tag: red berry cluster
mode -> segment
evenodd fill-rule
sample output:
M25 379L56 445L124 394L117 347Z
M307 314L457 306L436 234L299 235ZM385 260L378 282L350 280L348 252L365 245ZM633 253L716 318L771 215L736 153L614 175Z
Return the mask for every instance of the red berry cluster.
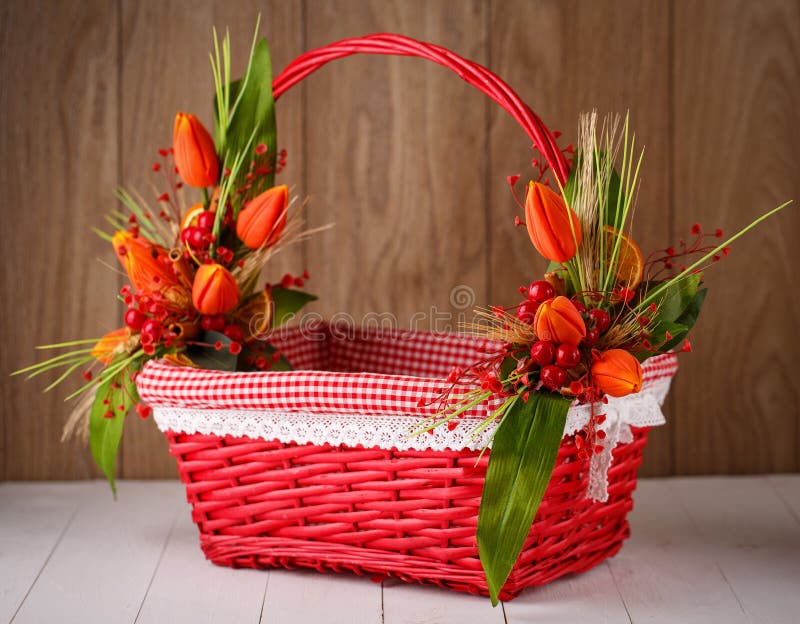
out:
M205 210L197 216L196 225L189 225L182 230L180 234L180 239L184 246L189 246L196 254L208 250L209 246L216 240L212 232L216 217L216 213L210 210Z
M134 333L139 333L143 351L149 355L153 355L159 345L168 350L180 343L185 343L199 336L180 335L181 325L191 327L196 325L198 320L196 312L190 307L178 310L157 294L146 294L132 291L131 286L124 286L120 292L128 308L124 316L125 325ZM241 351L245 336L242 327L236 323L226 320L225 315L199 315L199 327L205 331L213 331L223 334L233 342L227 347L234 355ZM224 346L220 343L218 350Z
M517 371L522 371L526 373L521 380L529 387L535 385L536 375L543 386L553 391L560 390L568 385L573 394L585 394L583 381L588 369L587 362L591 362L591 350L603 333L609 329L611 322L608 312L600 308L587 309L582 302L573 299L572 303L583 319L586 329L585 336L579 345L564 343L558 344L549 340L538 340L531 345L529 353L518 361ZM517 319L533 325L539 305L556 297L556 291L550 283L544 280L536 280L528 288L521 287L520 291L526 295L526 299L517 308Z
M204 315L200 317L200 326L205 331L212 331L223 334L235 342L240 343L244 342L244 333L241 327L234 323L227 322L224 315L218 314L216 315Z
M589 459L593 454L602 452L605 449L601 443L607 436L606 431L597 428L602 425L606 420L606 414L595 414L581 430L576 432L574 436L574 443L578 452L578 457L582 459Z
M144 352L153 356L157 345L161 344L167 348L172 347L178 337L173 328L179 321L184 312L175 310L174 305L158 293L147 294L133 290L130 286L126 285L120 290L120 294L128 308L124 316L125 325L135 333L139 333Z
M537 280L530 284L529 288L521 287L520 292L528 297L517 307L517 318L526 323L533 324L537 310L540 304L551 299L556 296L555 288L548 282L544 280Z
M289 273L285 274L280 281L280 285L285 288L290 288L294 287L301 288L305 285L305 280L307 280L311 277L306 269L302 275L298 276L293 276Z
M280 352L276 351L269 353L267 350L268 344L264 342L256 342L250 345L247 353L244 357L244 361L248 366L253 367L263 371L270 370L275 362L279 361L281 357Z
M193 224L189 223L180 231L180 242L184 249L184 256L187 261L192 261L202 265L211 261L210 249L213 244L218 242L213 233L213 229L216 217L214 210L207 209L200 212ZM221 226L224 242L232 246L237 243L232 238L233 227L234 221L232 207L228 204ZM234 253L229 247L219 244L214 251L214 261L230 269L234 259ZM239 260L238 265L242 265L244 260Z

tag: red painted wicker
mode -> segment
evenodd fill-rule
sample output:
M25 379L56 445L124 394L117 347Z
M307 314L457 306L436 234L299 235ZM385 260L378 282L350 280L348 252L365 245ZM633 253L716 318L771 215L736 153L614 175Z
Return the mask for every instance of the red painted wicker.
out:
M289 444L262 440L167 432L172 455L176 456L206 558L219 565L256 568L285 567L396 577L409 582L431 583L463 592L487 594L487 587L478 556L475 531L488 453L476 463L477 451L403 451ZM500 596L507 601L526 587L543 584L566 574L586 571L617 552L630 532L626 515L632 507L632 494L646 439L646 430L637 430L632 443L617 445L609 475L609 500L603 504L584 498L589 462L579 457L572 438L566 438L559 451L556 468L523 551Z
M459 591L487 594L487 588L477 552L475 530L488 453L478 460L478 451L397 450L295 443L167 430L171 453L176 457L206 556L215 563L239 568L302 567L326 571L345 571L440 585ZM525 587L542 584L568 573L583 572L617 552L629 532L627 517L648 430L635 428L632 442L617 445L609 474L609 500L600 504L585 497L590 462L579 454L571 436L565 437L552 478L523 551L500 597L509 600ZM379 413L389 419L407 397L393 402L388 393L431 386L430 378L445 374L450 365L472 363L447 360L432 341L422 368L395 369L408 360L402 344L387 361L385 345L379 342L360 343L355 350L316 352L317 347L294 344L296 368L318 368L303 373L303 393L318 387L350 397L358 409L378 398L387 409ZM275 98L330 60L358 53L418 56L448 67L496 101L518 121L562 182L569 168L550 131L505 83L486 69L437 46L394 35L382 34L342 41L301 55L274 80ZM149 367L140 379L140 393L150 403L197 408L218 407L225 399L226 379L212 375L194 381L186 376L179 392L159 391L164 382L157 367ZM280 390L294 378L288 373L257 373L275 381L269 388L251 390L252 378L242 380L232 407L251 408L250 401L279 396L282 403L262 406L292 412L295 396ZM198 401L188 400L184 393L205 384L210 388ZM331 404L301 394L305 411ZM654 365L654 378L672 376L675 362L669 361L666 372ZM458 343L450 354L465 357L463 339L450 337ZM289 347L282 351L292 360Z

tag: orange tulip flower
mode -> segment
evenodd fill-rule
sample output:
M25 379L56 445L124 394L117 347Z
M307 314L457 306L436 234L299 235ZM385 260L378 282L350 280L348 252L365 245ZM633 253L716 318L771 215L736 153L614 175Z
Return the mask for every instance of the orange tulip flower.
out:
M534 326L537 337L541 340L552 341L556 343L564 343L577 346L586 335L586 327L582 316L569 299L563 296L559 296L540 304L535 315Z
M532 243L542 256L554 262L565 262L575 255L577 247L581 241L581 228L577 216L572 209L568 207L562 198L547 186L537 182L530 182L525 204L526 226Z
M637 359L627 351L620 349L612 349L598 354L591 367L591 376L593 385L609 395L615 397L620 397L639 392L642 386L642 371L641 366Z
M236 232L241 241L250 249L257 249L264 245L272 245L277 241L286 224L286 211L288 204L288 189L286 185L281 185L266 190L250 201L238 215L236 225Z
M125 270L134 289L147 294L157 293L163 295L165 299L181 307L188 303L188 288L182 285L175 273L172 261L167 251L162 247L154 244L140 236L124 229L116 232L112 239L112 245L119 261Z
M131 330L127 327L123 327L108 333L99 340L91 351L91 355L105 365L110 364L115 355L122 353L126 351L131 337Z
M201 265L197 270L194 280L192 294L192 299L194 306L201 314L208 315L224 314L234 308L239 300L239 291L235 280L229 271L219 264L213 263Z
M181 177L188 185L196 187L206 187L217 183L219 173L219 164L213 140L209 133L194 115L178 112L175 118L173 144L175 162Z

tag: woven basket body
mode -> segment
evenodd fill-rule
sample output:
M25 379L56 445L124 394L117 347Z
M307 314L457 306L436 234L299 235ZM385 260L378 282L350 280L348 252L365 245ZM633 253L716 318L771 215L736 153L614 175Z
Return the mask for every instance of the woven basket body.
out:
M292 422L328 414L325 418L357 419L358 426L382 426L406 413L416 401L394 403L399 396L411 399L437 390L450 367L474 358L486 348L486 341L455 335L370 330L337 332L325 327L310 340L306 330L287 330L271 340L299 370L288 373L223 373L149 363L138 380L141 393L154 408L155 417L169 439L171 453L176 457L206 557L217 564L236 567L305 567L325 571L349 571L378 578L392 576L408 581L438 584L459 591L487 594L487 587L478 556L475 533L484 477L490 451L481 456L478 449L402 450L377 446L309 443L290 439L304 434L274 426L261 437L208 432L220 427L219 412L231 407L233 416L281 411ZM500 596L509 600L525 587L542 584L568 573L583 572L617 552L629 532L627 517L648 429L635 427L632 441L616 445L608 475L608 501L599 503L586 497L590 461L576 448L574 435L564 437L553 476L524 548ZM668 382L675 370L674 356L661 356L645 364L645 389ZM348 398L337 414L329 414L344 395ZM412 443L425 447L425 437ZM175 414L187 419L176 425ZM305 437L315 437L311 425ZM283 431L282 442L272 436ZM225 431L237 429L229 422Z
M220 565L257 568L302 567L436 584L460 591L487 594L487 586L478 556L475 531L489 452L480 455L481 444L466 446L463 436L448 443L447 427L439 427L430 444L392 437L391 426L431 415L451 366L467 366L483 358L489 341L410 332L337 336L325 325L321 341L297 331L276 336L273 343L297 370L283 373L221 373L149 363L138 377L139 395L153 407L156 420L169 439L207 558ZM629 436L615 447L608 473L608 501L597 502L585 496L590 478L590 460L577 449L573 435L565 435L551 480L523 550L500 596L507 600L526 587L545 583L566 574L585 571L617 552L629 532L627 517L646 440L647 427L625 428ZM443 48L394 35L375 35L340 42L306 53L289 65L273 82L275 98L327 62L356 53L392 54L422 57L448 67L512 114L561 182L565 182L569 166L550 132L505 83L486 69ZM663 356L645 366L645 383L665 384L675 371L675 356ZM498 406L479 405L464 415L480 420Z
M177 459L206 558L219 565L255 568L300 567L326 571L348 571L380 578L388 575L410 582L432 583L462 592L488 594L478 555L475 532L488 453L479 460L476 451L400 451L296 444L237 437L167 432L171 452ZM609 501L596 503L584 497L589 462L580 458L572 438L562 443L553 475L524 548L502 592L501 599L508 600L527 587L544 584L563 575L586 571L617 552L630 532L626 515L632 507L632 496L646 438L646 430L637 430L633 442L617 445L609 475Z

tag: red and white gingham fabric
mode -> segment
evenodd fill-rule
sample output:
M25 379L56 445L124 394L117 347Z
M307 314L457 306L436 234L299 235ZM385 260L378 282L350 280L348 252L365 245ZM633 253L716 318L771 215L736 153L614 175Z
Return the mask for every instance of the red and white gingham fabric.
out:
M154 416L162 430L222 436L258 438L296 444L323 444L421 450L474 449L490 445L492 427L486 428L479 437L470 433L500 405L500 399L491 399L465 412L455 431L441 426L423 438L412 435L422 417L436 413L440 407L438 399L447 385L444 379L453 366L469 366L500 346L495 342L462 335L333 326L322 324L283 330L271 336L270 341L296 369L289 372L231 373L173 366L161 361L148 362L136 380L141 398L154 408ZM616 444L632 439L631 427L654 426L664 422L660 407L677 367L677 356L670 354L652 358L643 365L643 389L636 395L610 400L602 409L607 418L601 426L606 435L591 461L587 495L595 500L607 500L607 474ZM567 417L565 436L582 428L591 416L590 406L572 406Z
M153 407L173 407L219 409L264 409L302 413L401 415L426 416L438 412L437 399L446 386L443 380L453 366L466 366L486 356L487 352L497 348L497 343L464 335L334 326L321 323L313 326L280 330L269 340L296 369L288 372L269 372L233 373L174 366L161 361L149 361L136 380L141 398ZM650 358L643 366L643 387L645 391L657 381L670 378L677 370L677 358L673 353ZM466 412L465 417L484 418L500 405L497 401L488 401Z

